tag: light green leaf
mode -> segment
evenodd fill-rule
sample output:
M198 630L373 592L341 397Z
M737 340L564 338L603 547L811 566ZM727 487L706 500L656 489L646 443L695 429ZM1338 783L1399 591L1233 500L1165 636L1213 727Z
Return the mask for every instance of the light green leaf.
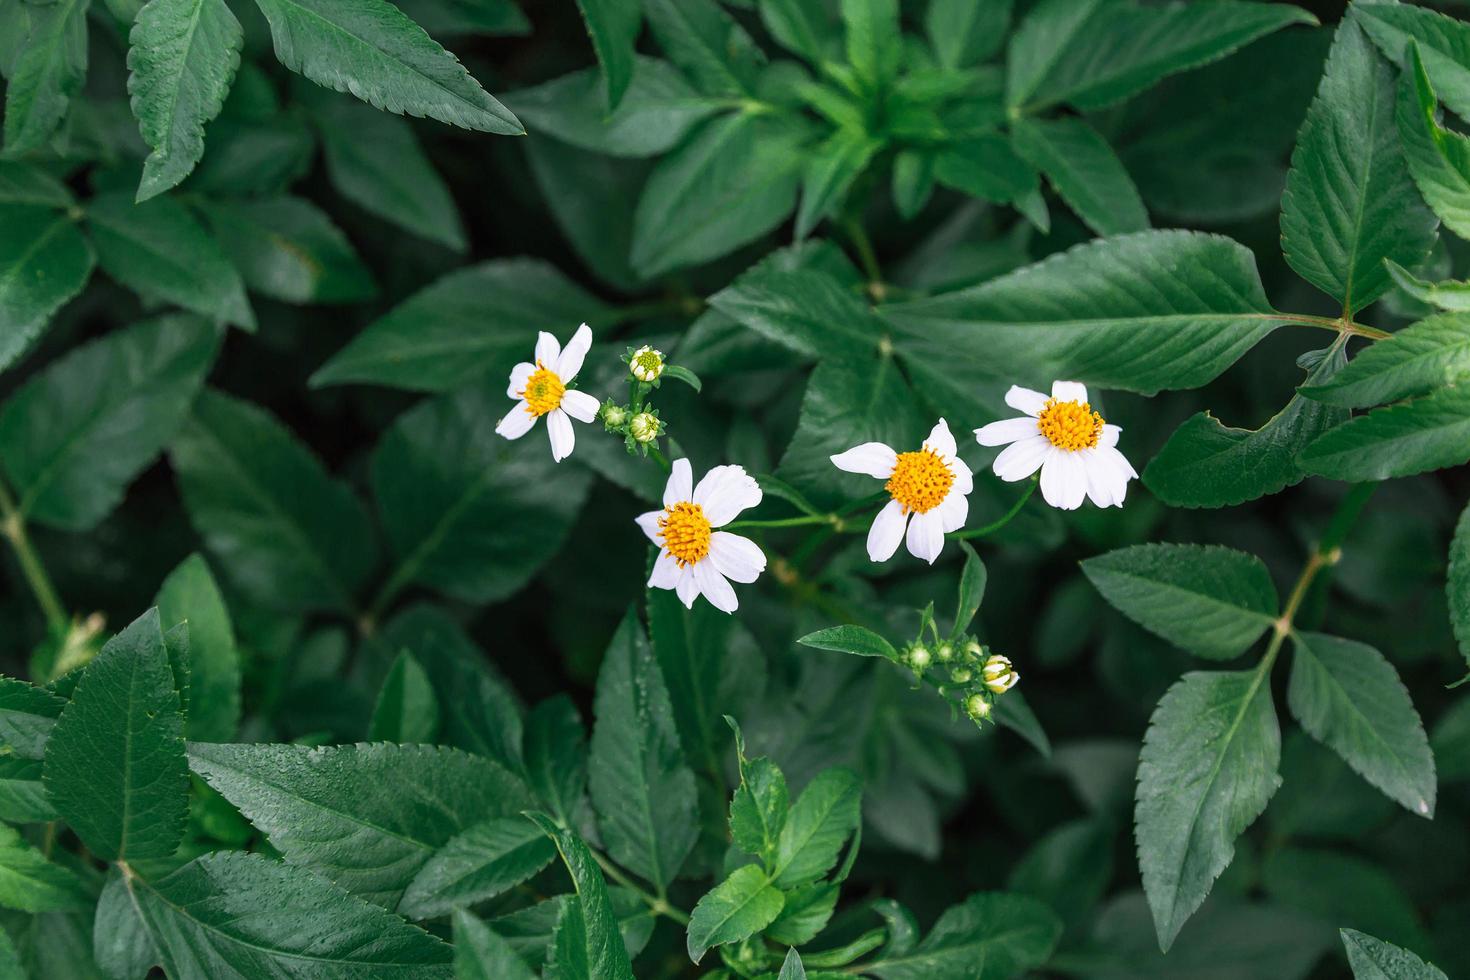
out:
M0 676L0 748L0 754L13 755L30 760L39 760L43 758L46 741L67 701L44 688L34 686L18 679Z
M799 954L795 948L790 948L780 971L776 980L807 980L807 974Z
M385 911L356 898L304 869L235 850L203 855L154 883L135 876L126 879L133 901L160 954L163 971L174 977L204 976L229 980L271 976L317 978L356 976L391 976L399 980L448 980L454 950L450 946Z
M895 207L902 218L909 220L916 216L930 200L935 184L935 156L931 153L913 149L905 149L898 152L894 158L892 182L892 195Z
M644 8L651 29L668 58L689 76L700 90L709 95L738 97L753 94L757 69L764 60L764 55L741 26L713 0L644 0Z
M1435 217L1423 203L1409 175L1395 120L1394 86L1390 70L1350 16L1339 26L1320 87L1299 135L1282 200L1281 225L1282 249L1289 264L1304 278L1342 303L1347 314L1364 308L1391 286L1384 259L1412 267L1427 254L1435 239Z
M1384 56L1403 69L1409 66L1408 52L1410 40L1416 42L1429 77L1447 106L1462 118L1470 116L1470 25L1438 11L1410 4L1365 3L1352 7L1352 17L1377 45Z
M1264 563L1250 554L1218 546L1146 544L1119 549L1081 562L1084 573L1109 603L1148 630L1199 656L1224 660L1243 654L1274 621L1278 608L1276 592Z
M896 344L904 356L1014 383L1047 386L1058 377L1145 393L1204 385L1230 366L1277 325L1261 286L1252 253L1228 238L1191 232L1150 231L1085 244L977 286L933 298L884 307L879 311L897 330Z
M982 603L988 579L987 569L972 546L967 542L961 542L961 550L965 556L960 582L955 620L951 635L953 639L968 630Z
M749 270L709 299L710 305L752 331L808 358L851 359L870 358L878 351L886 324L846 285L821 270L804 268L788 269L767 261Z
M821 0L758 0L760 19L777 43L815 65L821 64L830 41L834 41L830 16Z
M848 769L835 767L820 772L810 781L793 804L781 829L772 870L774 884L781 889L793 888L821 878L835 866L843 844L856 829L861 819L862 782L856 773Z
M382 524L396 560L388 591L416 583L468 602L481 604L506 597L520 589L561 546L585 500L592 479L586 470L557 465L545 445L510 443L495 432L496 421L513 406L497 379L422 403L403 415L385 434L372 458L372 484ZM602 435L594 430L583 438Z
M1079 117L1054 120L1020 120L1011 128L1014 148L1029 164L1043 173L1057 193L1078 216L1100 237L1145 230L1149 227L1148 213L1133 181L1114 151L1097 131Z
M455 980L536 980L535 974L514 951L510 944L479 919L462 909L456 909L452 916L455 959Z
M548 959L552 953L551 945L557 937L555 933L566 905L579 901L575 895L560 895L493 919L492 927L509 942L520 957L534 968L546 963L549 969L555 969ZM644 948L652 933L654 920L647 904L635 891L619 886L610 886L606 891L617 928L621 933L627 955L631 958Z
M305 199L283 196L249 200L203 202L201 209L222 248L239 271L247 287L272 298L291 303L352 303L372 299L378 294L373 278L347 239L327 215Z
M410 744L433 744L439 726L439 711L432 684L424 669L406 649L396 657L380 689L368 730L368 740Z
M1312 368L1303 388L1293 395L1284 408L1256 430L1227 427L1206 411L1190 417L1176 430L1143 471L1143 482L1156 497L1173 507L1231 507L1276 492L1300 482L1306 475L1297 462L1297 456L1312 440L1350 417L1347 411L1322 405L1305 396L1316 390L1312 385L1331 385L1347 363L1344 345L1333 345Z
M203 557L195 553L178 565L163 582L155 599L162 625L169 628L186 622L189 636L188 655L189 686L185 703L185 733L189 738L200 741L229 741L235 737L241 713L241 662L228 609L211 572Z
M354 607L353 594L376 562L376 541L365 508L347 486L331 478L311 451L262 409L213 391L206 391L197 400L192 417L171 447L170 456L190 519L233 583L251 598L271 608L294 610L322 609L346 611Z
M780 914L764 931L764 937L772 943L797 946L808 943L823 931L831 921L841 889L839 885L829 881L820 881L785 892L785 903Z
M520 779L491 760L447 748L383 744L311 747L296 745L237 745L190 743L189 766L265 834L288 861L308 867L365 900L394 910L422 866L455 835L490 817L514 815L532 803ZM361 792L364 785L373 785L373 793Z
M1039 190L1037 172L1016 153L1010 141L996 134L983 134L952 143L940 152L934 163L934 178L940 183L973 197L999 204L1018 202Z
M463 128L505 135L521 135L525 131L513 114L487 93L457 60L396 7L384 0L257 0L270 24L276 56L284 66L335 92L348 92L375 107L399 114L431 118Z
M864 627L853 625L840 625L820 630L800 637L798 643L818 649L854 654L859 656L884 658L899 663L899 654L889 641L880 635Z
M635 214L632 259L634 269L645 278L717 258L759 237L783 222L794 206L803 163L801 128L763 115L733 113L704 122L689 140L658 163L646 183Z
M896 74L901 57L903 36L899 27L899 0L840 0L839 7L845 29L847 60L857 79L870 92L881 92Z
M456 271L424 289L366 328L312 376L313 386L358 382L370 382L420 391L443 392L487 376L498 384L518 362L530 359L540 330L550 332L565 341L582 321L606 316L606 307L548 264L533 259L503 259Z
M1435 766L1423 725L1398 674L1380 652L1365 644L1317 633L1293 634L1295 652L1288 694L1289 708L1307 732L1334 751L1365 779L1415 814L1432 819L1436 795Z
M1470 375L1470 317L1446 313L1432 315L1361 351L1342 371L1325 383L1305 386L1301 393L1323 403L1353 408L1366 407L1429 393L1443 386L1452 385Z
M4 122L4 152L6 156L15 156L43 149L67 114L71 98L80 91L88 64L88 51L86 19L90 0L58 0L54 3L27 5L29 30L8 69Z
M83 671L71 701L58 719L46 746L44 772L45 789L59 814L95 856L108 860L163 858L173 853L181 839L187 814L188 786L179 698L156 608L146 613L107 643Z
M138 13L130 35L128 89L143 138L152 150L144 165L136 200L145 201L179 184L194 168L204 153L204 125L220 113L238 67L243 39L242 27L224 0L149 0Z
M553 841L574 883L576 894L566 905L575 909L576 928L567 936L558 938L558 949L565 943L574 944L585 969L577 975L590 980L633 980L632 969L604 879L588 847L575 832L567 828L559 828L544 814L528 814Z
M86 888L73 872L53 862L26 841L19 832L7 825L0 824L0 907L35 913L63 910L84 910L90 907L90 897ZM3 964L0 960L0 976L4 976Z
M28 381L0 407L0 459L21 513L37 523L69 530L91 530L119 504L131 480L149 466L181 426L219 349L221 330L193 315L172 315L137 324L71 350Z
M662 890L674 879L697 838L695 782L683 756L668 693L660 669L637 621L630 610L611 640L598 678L590 761L590 788L601 834L609 855Z
M1279 785L1280 733L1266 673L1259 668L1248 672L1189 672L1165 694L1151 718L1139 761L1135 816L1135 832L1141 874L1162 951L1167 952L1187 919L1200 907L1216 879L1234 858L1234 840L1258 817Z
M135 205L125 194L109 193L93 198L87 206L87 221L102 269L122 284L145 297L160 300L252 332L255 328L255 318L245 296L243 281L215 241L179 202L166 196Z
M1396 111L1397 125L1409 171L1424 200L1449 229L1463 238L1470 235L1470 139L1445 129L1438 123L1438 101L1421 61L1417 44L1413 44L1399 87Z
M736 870L702 897L693 910L687 929L687 949L690 959L698 964L710 948L744 939L760 931L773 922L784 906L784 896L778 888L774 887L764 871L756 865L746 865Z
M600 72L606 94L605 108L609 114L619 107L635 74L635 43L643 22L642 4L637 0L577 0L597 57Z
M1470 392L1463 388L1442 388L1423 398L1377 409L1330 431L1310 444L1298 459L1308 472L1350 482L1378 481L1458 465L1470 459Z
M883 145L864 134L840 129L825 142L816 148L806 164L800 203L797 213L795 236L798 241L807 237L820 221L841 204L849 188Z
M1461 312L1470 312L1470 282L1451 280L1431 282L1418 278L1411 272L1391 260L1385 260L1385 264L1396 286L1415 299L1430 306L1448 311Z
M920 943L910 950L886 952L862 971L885 980L1006 980L1042 966L1048 960L1062 932L1062 924L1044 904L1027 896L1001 892L980 892L947 909Z
M492 898L536 874L556 857L556 852L552 842L536 824L517 814L478 823L449 840L420 869L409 885L397 907L399 913L414 919L430 918Z
M0 237L0 371L15 361L42 332L53 314L84 287L96 262L93 248L69 215L56 213L49 207L0 203L0 221L7 233Z
M929 0L924 21L927 36L940 64L948 69L959 69L987 60L1003 47L1012 14L1013 0L993 0L977 3L972 0Z
M581 826L586 799L588 756L586 731L579 712L566 694L558 694L540 703L527 715L524 737L525 766L530 784L560 823L567 826Z
M1446 975L1432 964L1425 962L1411 952L1352 929L1342 929L1340 933L1355 980L1447 980Z
M734 728L741 781L731 798L729 820L732 842L741 850L759 858L768 869L775 863L782 830L788 817L789 795L784 773L768 758L747 759L743 737L735 721L727 716L726 721Z

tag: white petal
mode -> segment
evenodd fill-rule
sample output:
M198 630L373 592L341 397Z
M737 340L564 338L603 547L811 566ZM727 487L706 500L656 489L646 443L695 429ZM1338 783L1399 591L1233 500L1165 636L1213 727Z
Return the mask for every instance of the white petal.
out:
M658 510L644 513L635 518L635 522L650 540L656 544L662 544L659 520L666 511Z
M934 449L944 456L954 456L957 452L956 442L944 418L940 418L932 429L924 444L928 448Z
M867 539L867 549L870 559L875 562L885 562L894 555L903 537L908 518L898 501L891 501L880 510L870 528Z
M699 561L694 567L694 578L699 590L714 607L726 613L733 613L738 607L738 600L734 590L727 579L715 567L711 561Z
M1111 447L1098 449L1099 454L1107 459L1127 478L1138 478L1138 474L1123 454L1115 448Z
M1055 381L1052 386L1051 396L1055 401L1084 403L1088 401L1087 389L1082 383L1068 381Z
M1120 474L1116 473L1111 464L1095 455L1096 450L1083 450L1077 454L1083 459L1086 478L1086 488L1087 496L1096 506L1105 508L1113 505Z
M688 608L692 608L693 602L701 592L695 580L694 567L686 565L678 569L678 577L675 588L678 598Z
M515 365L510 374L507 390L507 397L520 399L524 392L527 382L536 369L534 364L527 362L522 362Z
M830 457L833 464L843 471L867 475L885 480L891 476L896 465L897 457L895 450L884 444L876 442L868 442Z
M668 551L661 551L654 564L648 583L648 587L668 590L675 588L679 580L680 569L678 563Z
M712 468L695 488L692 497L693 502L701 506L712 527L718 527L730 522L742 511L759 504L762 498L762 492L756 480L748 475L740 465L726 465Z
M543 367L555 372L561 349L559 343L553 335L545 331L540 331L538 335L535 351L535 360Z
M1029 416L1014 418L993 422L979 429L974 430L977 441L983 446L996 446L1010 444L1039 434L1040 430L1036 419Z
M1107 448L1112 448L1116 446L1122 429L1119 426L1111 424L1104 424L1099 441L1099 446Z
M1042 464L1053 447L1045 437L1038 434L1021 441L1015 442L1000 453L994 462L992 468L997 477L1007 482L1015 482L1031 476Z
M547 413L547 426L554 461L559 462L570 455L574 449L575 436L570 420L564 411L559 408Z
M733 581L746 584L754 582L766 567L766 557L759 547L748 538L728 532L716 531L711 536L709 559L720 573Z
M1059 509L1073 510L1079 507L1086 495L1086 474L1081 461L1075 453L1054 449L1046 458L1041 471L1041 490L1047 503Z
M670 475L666 484L662 500L665 507L671 506L677 503L690 501L692 494L692 473L690 464L687 459L679 459L673 461Z
M951 491L952 494L967 495L973 491L973 475L963 460L956 456L951 456L945 460L945 464L949 467L955 478Z
M592 340L592 335L588 324L582 323L567 345L561 352L554 370L565 384L575 378L581 367Z
M1034 417L1040 414L1044 407L1048 396L1034 390L1014 385L1006 392L1005 401L1007 405L1026 414Z
M963 526L968 516L968 502L965 496L952 492L946 498L934 511L940 516L943 531L946 533L958 530Z
M519 401L500 421L496 427L497 434L512 440L520 438L534 426L537 417L528 410L527 402Z
M922 514L915 514L909 522L906 539L907 548L914 556L931 564L936 560L942 548L944 531L942 519L936 509Z
M561 408L569 415L580 422L589 423L595 419L601 403L594 397L584 392L573 389L565 391L561 403Z

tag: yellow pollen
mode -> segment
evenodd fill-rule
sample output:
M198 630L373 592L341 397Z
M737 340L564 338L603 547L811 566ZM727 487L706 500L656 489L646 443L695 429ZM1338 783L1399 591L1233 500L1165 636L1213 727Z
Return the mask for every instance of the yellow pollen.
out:
M711 526L700 505L690 502L681 502L668 507L658 521L664 545L681 567L698 563L708 555L711 541Z
M885 489L902 507L905 513L925 513L942 503L954 482L954 474L935 450L927 448L920 451L898 454L894 471L885 485Z
M1068 452L1097 447L1105 420L1086 402L1048 400L1038 418L1039 431L1055 446Z
M546 368L538 361L536 371L530 375L520 396L527 402L527 411L534 416L541 416L559 407L565 392L565 386L557 374Z

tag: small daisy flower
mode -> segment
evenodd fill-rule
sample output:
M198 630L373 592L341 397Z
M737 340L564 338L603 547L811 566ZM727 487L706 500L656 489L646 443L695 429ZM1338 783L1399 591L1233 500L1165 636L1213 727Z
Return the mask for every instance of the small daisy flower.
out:
M675 460L663 496L664 509L645 513L635 520L643 531L661 549L648 582L650 588L672 589L688 608L701 593L716 609L733 614L739 603L730 582L753 583L766 567L766 556L753 541L737 534L716 530L733 520L741 512L760 503L763 494L757 482L738 465L716 466L694 487L688 459Z
M908 551L918 558L932 564L941 552L945 533L961 529L968 515L967 495L973 490L972 472L957 458L957 446L945 420L940 418L919 451L900 453L882 443L868 442L830 458L839 469L887 480L884 487L893 499L880 510L868 533L867 548L871 561L884 562L894 555L901 540L906 539Z
M596 418L600 405L596 398L584 392L566 387L580 370L591 343L591 329L585 323L579 326L564 350L550 333L540 331L535 348L535 363L523 362L516 365L510 375L507 395L518 402L497 425L496 432L507 439L518 439L529 431L539 417L545 415L553 458L557 463L571 454L575 439L571 421L591 422Z
M1014 669L1011 662L1007 657L997 654L990 657L983 666L981 672L984 685L992 692L997 694L1004 693L1014 686L1019 679L1019 674Z
M997 421L974 431L981 446L1008 445L993 462L994 473L1007 483L1022 480L1041 469L1040 487L1046 503L1063 510L1077 509L1086 497L1100 507L1122 506L1128 481L1138 475L1116 446L1122 429L1106 422L1089 404L1086 387L1078 382L1056 381L1049 395L1013 385L1004 398L1009 406L1025 413L1024 417Z
M664 371L664 361L662 352L646 344L632 353L629 360L630 371L635 378L641 382L650 383L657 380Z

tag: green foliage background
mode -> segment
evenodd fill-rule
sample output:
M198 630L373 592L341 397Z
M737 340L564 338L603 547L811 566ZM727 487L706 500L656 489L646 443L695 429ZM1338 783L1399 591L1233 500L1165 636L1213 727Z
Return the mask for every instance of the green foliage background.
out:
M1470 666L1470 430L1470 136L1470 24L1419 5L1052 0L477 0L0 0L0 534L0 978L276 977L724 978L1303 977L1418 978L1470 975L1470 701L1454 687ZM651 555L632 518L660 500L665 471L587 424L569 461L553 464L539 429L516 443L497 437L506 374L547 330L564 340L585 320L596 337L579 386L620 398L623 348L652 343L703 384L660 386L661 454L760 473L767 570L732 617L643 588ZM1008 415L1006 387L1083 380L1142 476L1122 509L1059 512L997 480L967 431ZM911 448L943 415L976 473L967 547L951 541L938 562L869 563L861 542L871 480L837 472L826 457L869 439ZM916 681L899 652L929 626L1008 655L1025 678L979 727Z

